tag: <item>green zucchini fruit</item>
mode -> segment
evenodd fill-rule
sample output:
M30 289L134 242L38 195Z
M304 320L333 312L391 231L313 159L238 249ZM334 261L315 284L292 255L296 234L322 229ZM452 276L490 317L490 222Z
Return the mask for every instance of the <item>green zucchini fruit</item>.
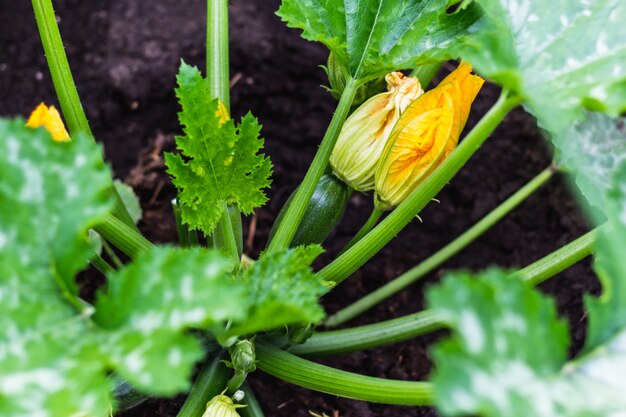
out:
M334 229L342 217L346 209L347 203L352 191L345 183L332 174L324 174L321 178L316 187L300 224L291 242L291 247L310 244L321 244ZM278 225L292 201L297 189L291 195L281 210L273 227L270 233L270 240L273 236L277 225Z

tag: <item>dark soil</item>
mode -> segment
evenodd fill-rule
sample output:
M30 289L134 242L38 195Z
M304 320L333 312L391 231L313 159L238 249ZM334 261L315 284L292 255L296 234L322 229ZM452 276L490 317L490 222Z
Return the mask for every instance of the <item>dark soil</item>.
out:
M160 154L173 146L172 136L179 131L176 115L178 108L173 92L174 79L180 59L203 67L204 58L205 14L203 0L56 0L62 31L77 84L96 138L104 144L106 154L117 176L133 186L141 198L145 215L140 227L152 241L175 241L175 229L169 202L175 191L164 172ZM247 252L255 257L264 246L273 220L290 192L302 178L331 117L336 102L319 86L326 82L320 66L328 55L322 46L306 42L274 16L279 0L233 1L231 9L231 73L236 82L232 92L233 113L237 118L250 110L263 122L266 150L275 164L274 185L269 194L271 203L257 211L253 236L246 230ZM550 163L551 153L531 117L519 109L513 112L472 160L438 196L440 203L433 203L422 212L423 224L416 220L367 265L323 300L329 314L400 274L457 236ZM562 179L552 181L485 235L421 283L414 285L352 323L370 323L421 310L424 287L436 281L445 271L458 268L478 270L494 265L507 267L524 266L582 234L587 229ZM55 104L55 96L28 1L0 1L0 116L27 115L41 100ZM268 417L307 417L309 410L334 416L351 417L389 416L396 417L435 415L428 409L374 405L330 396L298 388L258 372L250 378ZM409 342L345 356L322 359L325 364L373 376L412 380L425 379L431 367L426 353L433 337L423 337ZM573 267L541 286L544 291L555 296L562 315L569 320L573 331L573 351L581 346L585 333L582 293L599 289L587 261ZM371 197L356 194L351 200L347 216L327 246L326 262L342 247L365 220L371 207ZM152 400L125 416L174 416L184 397L165 400ZM474 124L496 98L498 89L489 85L480 93L468 125Z

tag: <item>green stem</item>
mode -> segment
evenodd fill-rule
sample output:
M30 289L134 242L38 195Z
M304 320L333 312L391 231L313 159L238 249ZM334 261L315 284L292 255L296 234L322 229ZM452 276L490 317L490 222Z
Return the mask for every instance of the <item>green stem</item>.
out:
M594 245L600 233L600 229L596 228L582 236L558 249L550 254L527 266L516 273L524 281L532 286L536 286L580 261L593 253Z
M219 232L220 236L224 238L223 240L216 240L222 243L222 247L219 248L234 260L235 265L239 265L240 258L232 224L230 218L228 208L225 202L222 202L222 208L224 211L219 224L220 228L216 229L215 233Z
M440 250L416 266L390 282L329 317L325 323L329 328L345 323L373 307L426 275L462 250L488 230L549 180L554 174L556 167L551 165L539 174L465 232Z
M115 272L115 269L102 258L103 257L98 254L96 252L90 262L95 268L105 276L110 273Z
M212 97L218 98L224 105L230 115L230 89L229 66L229 38L228 29L229 25L228 10L228 0L207 0L207 27L206 50L206 69L209 86L209 91ZM219 248L234 258L238 265L239 257L236 241L241 240L241 215L230 216L225 202L222 206L223 212L222 217L214 232L214 241L218 244ZM239 236L235 236L235 230L239 232Z
M380 209L378 205L375 205L373 210L368 219L361 229L357 233L348 243L342 250L341 252L342 254L358 242L372 230L376 225L381 217L384 213L384 210Z
M59 102L71 136L81 133L85 134L92 138L94 138L85 114L76 88L62 40L51 0L32 0L33 9L48 65ZM114 214L131 227L136 227L122 200L114 187L110 188L115 201Z
M121 268L125 265L124 264L117 255L114 250L108 242L104 239L102 239L103 248L107 255L117 268Z
M210 91L212 96L220 99L230 114L229 44L228 31L229 20L228 19L228 0L207 0L207 27L206 50L206 68Z
M313 335L305 344L293 347L290 351L296 354L309 355L345 353L373 348L410 339L416 336L425 334L446 327L445 321L441 315L431 310L424 311L370 325L341 330L322 332ZM535 286L564 270L592 253L594 243L599 233L598 228L589 232L514 274L530 285Z
M224 390L228 376L229 371L223 363L224 355L220 354L212 360L207 361L200 371L185 402L176 417L201 417L205 411L208 401L214 396L219 394Z
M379 403L416 406L423 405L431 405L433 398L432 387L429 383L421 382L390 380L366 376L339 370L303 359L277 348L266 342L258 340L256 344L257 350L258 367L265 372L293 384L325 393L343 397Z
M51 0L33 0L32 2L46 58L59 101L71 135L75 135L81 132L93 137L92 133L82 106L72 75L62 40Z
M379 251L409 223L436 195L464 165L479 148L508 113L521 102L518 97L509 97L504 91L499 100L465 138L460 145L417 189L375 228L359 242L324 268L318 274L321 279L338 283L343 281Z
M134 259L143 252L151 249L155 246L139 233L111 214L106 214L94 228L102 237L130 257Z
M180 247L190 247L190 236L189 231L187 226L183 223L181 210L175 198L171 202L175 218L175 220L179 242Z
M277 228L273 238L267 248L267 252L272 252L283 249L288 248L298 227L317 184L327 167L329 158L349 111L358 87L358 82L351 78L347 82L339 103L317 152L301 184L297 190L292 201Z
M239 414L243 417L265 417L262 409L253 391L247 383L243 383L242 389L245 395L243 403L244 402L247 406L238 410Z
M380 346L402 342L429 333L445 328L444 322L440 314L427 310L390 320L351 328L343 330L328 331L316 333L304 344L292 347L289 351L297 355L329 355L346 353L374 348Z

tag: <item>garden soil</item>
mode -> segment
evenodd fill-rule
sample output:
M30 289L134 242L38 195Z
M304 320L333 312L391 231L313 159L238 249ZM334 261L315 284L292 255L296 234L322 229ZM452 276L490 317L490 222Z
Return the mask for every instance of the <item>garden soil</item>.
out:
M173 136L181 131L175 115L179 108L173 93L179 60L204 67L205 10L203 0L55 0L61 28L79 92L96 137L104 145L106 157L118 177L133 186L140 197L145 216L139 227L155 242L174 242L177 235L169 202L176 192L163 168L162 151L173 150ZM337 103L321 86L327 82L321 67L328 55L324 47L301 39L297 30L288 29L274 13L280 3L276 0L234 0L231 5L232 113L237 119L249 110L262 122L267 151L275 166L269 203L244 222L247 253L256 257L265 245L271 224L284 201L302 178L318 146ZM550 164L552 153L531 117L517 108L444 190L399 236L367 264L322 301L330 314L402 273L450 241ZM587 229L563 180L556 178L481 238L426 278L349 324L373 323L423 309L423 291L448 271L460 268L479 270L496 265L509 268L524 266L584 233ZM55 97L29 1L0 0L0 116L26 116L41 100L54 105ZM436 416L432 409L377 405L338 398L289 385L257 371L249 378L268 417L306 417L310 411L334 417L386 417ZM322 363L366 375L406 380L424 380L432 369L428 356L429 345L441 334L355 354L318 359ZM543 291L554 296L562 316L568 319L573 333L572 352L580 348L585 336L585 314L582 308L582 294L600 290L587 259L540 286ZM371 196L356 194L351 198L346 217L325 245L327 251L317 267L330 260L364 222L372 206ZM185 396L169 399L151 400L123 416L175 416ZM468 123L470 128L495 100L499 89L488 84L478 96ZM80 277L87 293L100 282L95 273L88 271ZM442 75L453 67L443 67Z

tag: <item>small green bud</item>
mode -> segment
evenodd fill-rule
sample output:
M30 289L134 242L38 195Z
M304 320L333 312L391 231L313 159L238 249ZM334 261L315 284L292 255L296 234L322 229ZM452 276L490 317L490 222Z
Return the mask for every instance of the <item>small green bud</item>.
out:
M256 362L255 347L252 341L245 339L236 342L229 350L231 357L231 364L233 369L242 372L252 372L256 370Z
M335 54L331 52L328 57L327 65L323 67L327 75L330 87L326 89L332 94L335 99L339 100L345 88L348 73L341 65ZM353 101L352 106L355 107L361 104L369 98L385 89L386 82L384 77L379 77L366 83L358 88Z

